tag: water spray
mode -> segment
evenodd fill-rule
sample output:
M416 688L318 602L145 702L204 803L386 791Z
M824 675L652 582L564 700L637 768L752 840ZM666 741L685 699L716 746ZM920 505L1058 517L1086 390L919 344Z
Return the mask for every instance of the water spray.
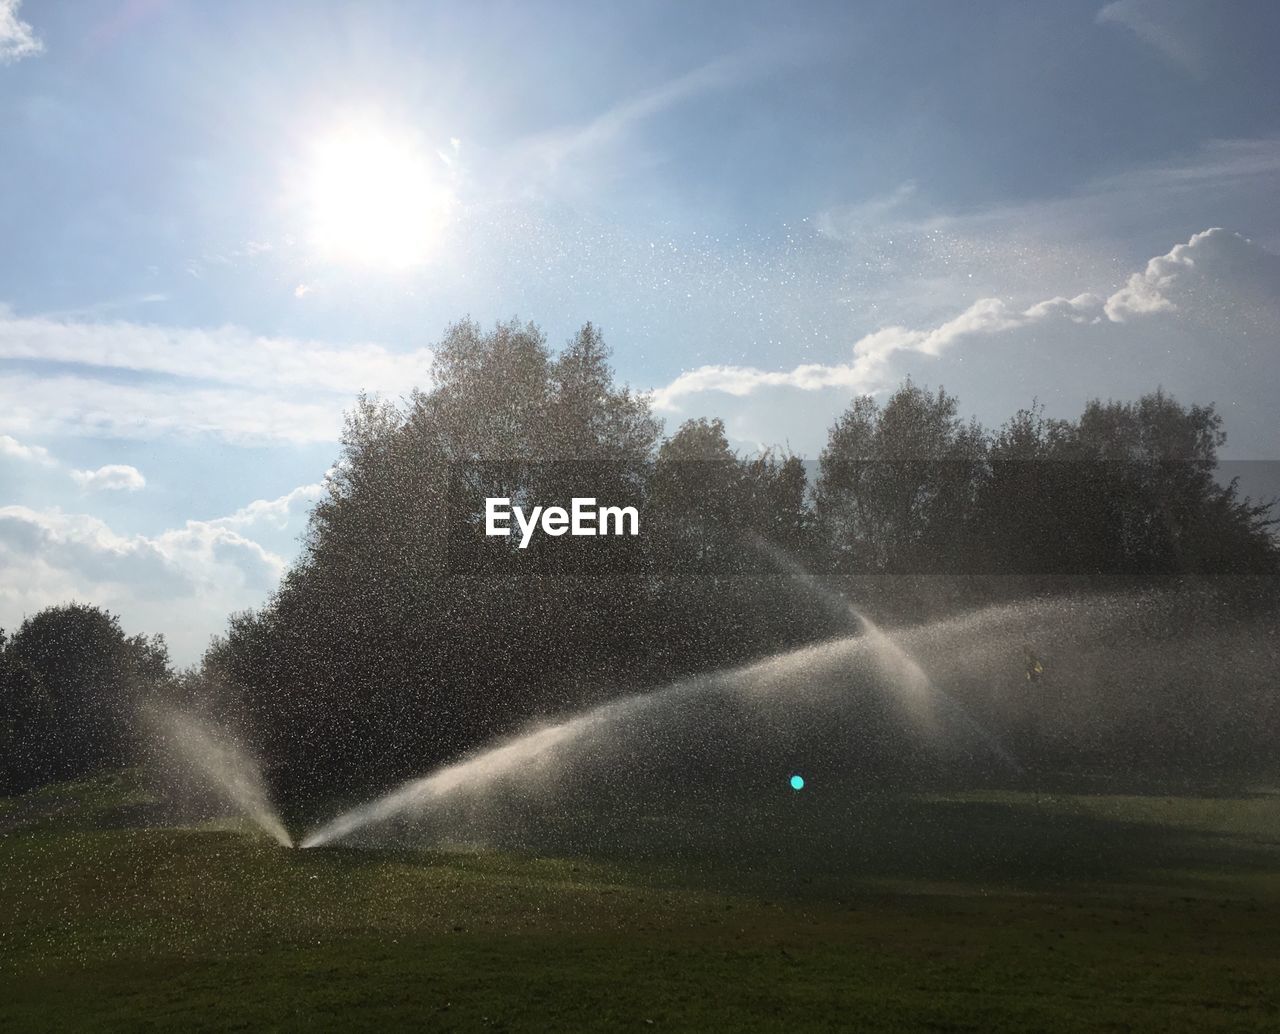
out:
M917 733L936 734L935 710L929 702L942 697L912 657L863 616L863 634L797 648L748 665L692 677L651 692L637 694L594 707L557 724L540 727L468 758L408 782L377 799L344 812L307 835L300 846L306 849L341 840L371 825L416 814L429 807L440 806L459 795L482 793L510 775L527 776L539 766L566 760L564 752L593 733L617 734L631 721L713 692L756 701L763 695L796 692L837 681L855 666L861 656L886 675L895 692L908 701L907 713L921 720L913 723ZM951 700L936 710L953 718L1004 762L1016 765L1000 745L963 711L958 704Z
M294 842L271 803L258 766L245 750L226 735L191 715L165 708L148 707L143 718L175 749L177 760L241 814L283 847L295 847Z
M913 655L843 594L832 589L823 583L787 552L755 534L751 543L801 585L835 609L854 618L914 721L931 732L937 731L941 711L972 733L999 759L1018 773L1023 768L990 731L985 728L957 701L933 682Z

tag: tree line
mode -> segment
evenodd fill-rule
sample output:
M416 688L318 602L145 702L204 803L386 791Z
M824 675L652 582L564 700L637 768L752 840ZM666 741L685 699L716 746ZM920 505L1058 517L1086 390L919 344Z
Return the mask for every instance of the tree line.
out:
M1134 402L1091 402L1076 420L1050 420L1033 404L993 431L961 417L956 397L908 382L887 398L856 397L831 429L814 471L784 449L739 456L719 419L689 420L666 438L645 397L617 384L600 331L588 324L557 354L534 324L503 323L488 331L466 320L449 329L436 353L432 388L397 403L361 397L346 419L340 456L310 520L300 556L262 609L234 615L195 669L173 679L169 690L253 736L278 794L298 802L317 792L351 797L450 759L529 720L851 629L840 593L903 619L1061 584L1062 579L1276 573L1278 552L1268 508L1221 481L1217 455L1226 437L1213 406L1185 406L1159 390ZM5 736L23 738L68 722L65 751L96 764L108 758L83 740L119 680L66 679L30 645L41 635L39 614L4 649ZM497 496L563 506L575 494L640 509L640 539L538 539L521 552L512 540L483 537L484 497ZM104 649L130 678L155 676L163 649L101 631L84 650ZM41 776L64 776L77 766L48 761ZM944 580L948 590L911 591L921 579Z

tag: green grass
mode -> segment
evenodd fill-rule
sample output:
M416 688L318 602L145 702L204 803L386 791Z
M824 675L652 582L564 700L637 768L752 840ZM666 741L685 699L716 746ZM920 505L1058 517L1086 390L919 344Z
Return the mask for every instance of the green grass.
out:
M402 851L284 850L265 840L227 829L141 829L124 822L146 795L127 777L49 789L0 810L0 820L24 810L29 820L0 836L0 1030L333 1029L408 1027L423 1030L1263 1030L1280 1028L1280 803L1273 795L1203 798L982 793L885 797L855 806L865 819L847 845L802 868L795 854L743 854L694 869L676 858L648 861ZM818 816L798 812L776 838L804 842Z

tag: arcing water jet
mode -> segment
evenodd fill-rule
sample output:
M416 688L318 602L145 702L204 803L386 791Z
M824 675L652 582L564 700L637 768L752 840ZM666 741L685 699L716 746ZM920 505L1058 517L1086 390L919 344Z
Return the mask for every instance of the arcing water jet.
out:
M867 634L830 641L782 653L747 666L689 678L660 689L603 704L557 724L540 727L472 757L405 784L376 800L349 810L309 834L300 846L309 848L339 840L373 824L420 813L428 807L459 796L482 794L508 776L529 777L535 770L556 766L557 775L577 761L588 764L629 751L647 756L675 737L667 735L675 726L688 725L683 716L717 697L747 709L772 728L784 723L790 715L770 714L767 704L803 712L805 703L824 700L846 685L850 672L864 673L870 667L888 675L895 694L906 693L916 734L935 737L939 729L926 699L934 692L923 670L883 632L867 620ZM971 721L964 721L960 729L1006 762L1009 756Z
M753 539L754 547L765 554L794 580L836 610L854 618L863 631L867 645L873 652L913 721L920 727L934 734L938 732L939 710L945 710L949 718L956 720L982 740L992 753L1013 769L1019 770L1021 766L990 731L985 728L956 700L933 683L914 655L844 596L825 585L785 550L756 535Z

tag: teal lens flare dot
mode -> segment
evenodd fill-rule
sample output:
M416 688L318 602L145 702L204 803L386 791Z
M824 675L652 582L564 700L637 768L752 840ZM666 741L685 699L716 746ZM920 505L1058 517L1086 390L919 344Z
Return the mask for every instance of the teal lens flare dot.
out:
M799 774L793 774L789 780L791 788L796 791L799 791L803 789L805 785L805 779Z

